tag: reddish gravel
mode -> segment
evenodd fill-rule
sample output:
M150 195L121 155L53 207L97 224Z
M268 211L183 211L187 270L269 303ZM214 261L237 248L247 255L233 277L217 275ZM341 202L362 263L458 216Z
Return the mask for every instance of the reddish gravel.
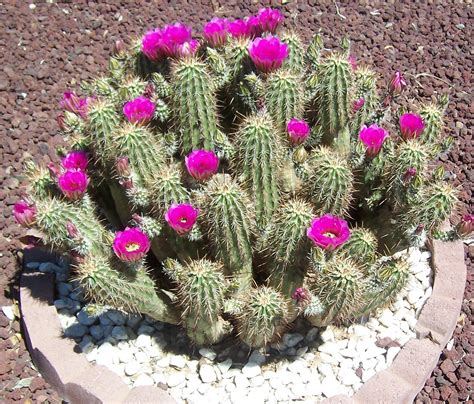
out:
M57 4L43 3L29 8L28 1L0 2L0 19L2 26L0 33L0 126L3 136L1 144L0 195L2 214L0 221L0 268L0 305L10 305L17 294L17 269L14 251L19 245L15 240L22 232L11 219L11 207L18 197L21 180L20 173L23 161L29 157L46 162L54 156L54 147L61 142L54 119L58 113L58 100L63 91L105 69L108 55L116 38L141 34L149 28L180 19L197 29L214 14L230 17L240 17L254 12L270 2L244 1L181 1L129 2L123 1L97 2L61 2ZM474 116L474 104L471 97L472 42L472 11L470 6L438 1L431 5L408 1L374 2L367 6L354 2L339 2L339 16L334 1L289 2L283 7L287 27L294 20L298 31L308 40L312 30L321 29L331 47L335 39L347 34L352 40L354 53L360 61L373 64L387 78L395 68L406 72L413 97L426 99L450 91L451 102L448 110L447 131L456 137L456 148L441 158L461 191L462 211L472 211L472 195L474 190L473 141L468 126ZM472 303L474 246L470 246L466 259L469 269L462 317L456 330L454 348L444 352L438 367L417 398L417 402L455 402L471 400L474 382ZM23 342L18 340L19 321L10 322L0 311L0 402L61 402L56 393L49 388L33 368ZM29 387L17 388L17 381L34 376Z

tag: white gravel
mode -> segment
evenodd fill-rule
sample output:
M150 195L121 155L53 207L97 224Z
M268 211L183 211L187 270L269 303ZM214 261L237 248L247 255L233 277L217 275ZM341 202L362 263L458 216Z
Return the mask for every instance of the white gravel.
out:
M408 287L390 307L380 311L363 324L354 324L348 327L329 326L321 330L315 327L286 333L278 344L273 344L267 351L251 350L241 346L235 347L236 351L202 348L197 353L193 351L183 332L173 326L155 322L145 316L129 315L116 310L109 310L97 317L89 315L81 301L82 295L76 284L67 282L67 262L61 265L29 263L27 267L60 274L56 287L58 294L55 304L66 336L75 339L89 361L107 366L122 377L130 386L167 385L169 393L180 403L284 403L297 400L315 401L338 394L351 395L368 379L391 364L403 345L415 336L414 328L421 308L432 292L432 270L429 262L431 254L427 251L411 248L406 252L411 268L412 275ZM1 307L9 319L13 315L10 307Z

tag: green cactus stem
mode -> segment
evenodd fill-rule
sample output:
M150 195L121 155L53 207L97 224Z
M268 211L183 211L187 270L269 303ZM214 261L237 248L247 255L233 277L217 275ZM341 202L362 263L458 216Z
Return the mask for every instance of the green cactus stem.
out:
M285 319L291 315L291 307L290 302L274 289L267 287L261 287L256 289L250 289L244 301L238 320L237 328L240 339L250 346L256 348L265 346L267 343L278 339L285 328L287 324Z
M223 272L223 265L204 259L199 260L193 260L182 266L177 261L171 260L165 261L165 270L178 285L178 295L180 304L183 309L182 320L188 335L196 344L201 345L213 344L219 342L231 329L230 324L221 317L224 307L224 295L227 287Z
M282 147L275 133L271 119L267 114L259 114L248 118L243 122L236 137L236 160L235 164L241 173L244 183L247 187L251 196L255 201L256 217L257 223L260 227L264 227L271 217L279 201L278 178L278 171L281 159Z
M229 174L216 174L208 183L205 188L197 193L197 202L203 217L204 224L208 231L209 238L216 249L217 258L224 263L225 268L234 278L239 292L248 289L252 283L252 234L255 228L254 208L245 192L235 180Z
M354 73L354 77L355 93L353 99L355 101L362 98L364 102L363 106L357 111L353 115L351 122L351 132L355 138L364 124L368 126L371 118L374 114L379 104L379 99L377 91L377 74L368 68L363 66L358 68Z
M351 196L353 188L353 175L351 169L346 161L337 153L325 147L321 147L315 150L310 158L307 171L309 175L306 187L306 193L308 197L314 204L318 210L327 213L332 213L336 215L342 215L348 210L351 200Z
M281 40L288 45L289 50L289 54L287 59L283 62L283 68L287 68L296 72L300 72L303 70L305 61L305 53L304 46L299 35L295 32L289 31L281 34Z
M174 69L172 80L173 92L173 105L175 114L181 134L182 150L185 154L194 149L201 149L212 150L214 147L216 135L218 131L216 98L214 92L213 81L205 64L197 59L193 58L187 58L179 61Z
M419 114L423 119L425 126L422 134L420 138L421 141L429 145L433 145L437 144L441 140L440 138L444 124L443 121L443 115L444 115L448 100L447 97L442 97L437 104L431 103L432 104L423 105L420 109Z
M361 227L351 229L351 237L340 247L339 252L351 258L360 265L369 266L373 263L376 257L377 245L377 239L375 235L371 230Z
M95 255L88 256L77 265L75 279L81 286L85 293L86 298L94 303L111 307L128 312L145 314L156 320L174 324L179 323L179 315L168 297L155 289L155 283L148 273L146 267L139 267L132 271L123 266L119 269L112 265L108 259Z
M163 167L163 168L154 179L152 186L153 200L153 205L158 214L162 216L167 209L174 203L178 204L189 202L189 193L183 185L181 179L181 172L178 166L173 164Z
M266 229L259 243L261 248L268 254L268 266L270 274L269 280L269 284L285 296L290 297L297 287L302 287L308 263L308 256L311 246L310 242L306 235L306 232L314 216L312 208L307 202L299 199L293 199L288 201L280 208L279 208Z
M282 134L286 134L287 123L293 118L301 117L304 109L304 97L302 79L299 75L291 71L283 69L279 69L268 76L266 83L265 94L265 102L269 112L275 124Z

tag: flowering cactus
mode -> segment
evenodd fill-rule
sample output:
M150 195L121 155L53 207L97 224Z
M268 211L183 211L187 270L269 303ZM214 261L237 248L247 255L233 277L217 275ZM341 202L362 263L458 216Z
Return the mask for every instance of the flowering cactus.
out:
M84 97L66 91L61 104L60 129L71 146L59 165L51 162L46 168L27 162L26 173L30 183L29 196L14 206L13 213L19 225L37 227L44 236L44 242L72 256L76 264L75 276L86 297L97 304L147 315L159 321L180 324L197 345L213 344L232 333L254 348L277 340L290 323L301 315L317 326L354 321L392 302L408 281L408 264L402 260L380 259L382 254L415 245L424 235L435 236L457 203L457 192L439 173L429 169L431 160L450 144L442 134L446 96L433 104L421 105L414 114L389 114L390 102L408 86L400 72L395 73L383 98L378 95L377 74L352 55L348 39L341 41L341 50L327 51L320 35L315 35L307 48L296 32L281 30L282 13L268 8L240 20L212 19L203 27L203 42L193 38L191 28L179 22L149 31L128 49L120 41L110 62L110 75L83 84ZM458 237L472 232L472 216L464 216L454 231ZM161 262L152 279L148 266ZM398 132L397 122L402 136L387 136Z

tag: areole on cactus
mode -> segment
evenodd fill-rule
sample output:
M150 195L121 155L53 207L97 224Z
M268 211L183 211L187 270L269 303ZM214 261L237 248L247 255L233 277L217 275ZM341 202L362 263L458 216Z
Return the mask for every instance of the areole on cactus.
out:
M317 34L306 49L296 31L282 29L283 16L278 10L266 8L244 19L213 18L204 26L199 40L189 26L179 22L150 30L128 49L120 41L109 65L110 75L84 83L82 98L68 90L59 104L64 111L58 121L71 150L62 154L61 165L38 166L28 161L25 171L30 182L29 195L15 205L13 214L20 225L37 227L44 235L44 242L76 259L76 279L91 302L126 311L143 313L155 319L181 325L196 345L213 344L232 334L250 346L258 348L278 339L289 324L301 315L317 326L355 321L390 303L408 282L407 262L381 257L412 245L422 232L434 235L456 206L458 192L439 175L428 170L430 160L449 143L441 132L447 97L436 104L422 105L410 114L389 114L389 105L408 86L400 71L393 75L382 98L378 95L377 74L351 55L349 40L343 39L340 50L328 51ZM464 217L456 228L457 235L473 232L472 217Z

